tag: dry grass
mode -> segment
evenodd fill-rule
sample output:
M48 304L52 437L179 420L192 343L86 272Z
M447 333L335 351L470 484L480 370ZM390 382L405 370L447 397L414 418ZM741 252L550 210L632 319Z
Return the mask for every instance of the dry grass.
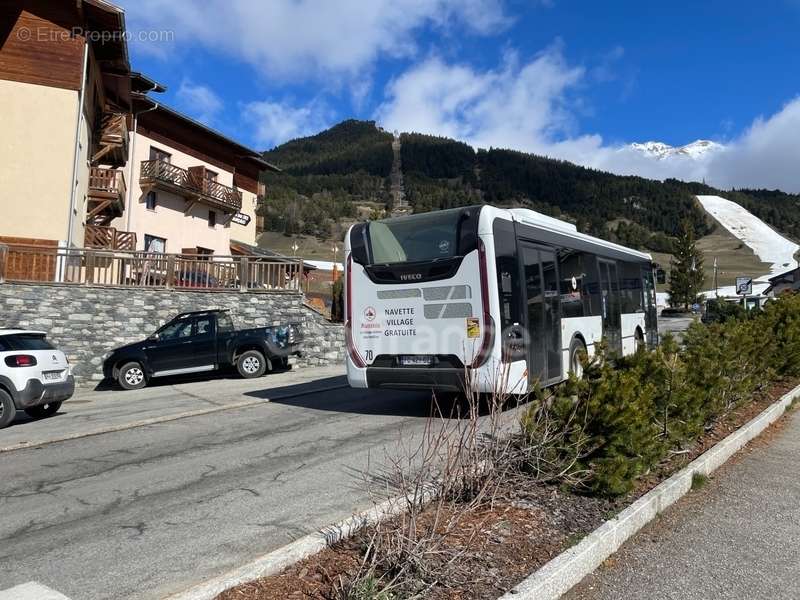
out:
M704 288L709 289L713 287L713 263L716 256L718 264L718 286L734 285L736 276L759 276L770 272L771 265L763 262L755 255L751 249L730 233L719 224L715 222L717 226L713 233L698 240L697 244L699 249L704 255L704 269L706 277ZM667 271L667 279L669 276L671 254L651 252L653 259ZM658 291L664 291L665 286L658 286Z

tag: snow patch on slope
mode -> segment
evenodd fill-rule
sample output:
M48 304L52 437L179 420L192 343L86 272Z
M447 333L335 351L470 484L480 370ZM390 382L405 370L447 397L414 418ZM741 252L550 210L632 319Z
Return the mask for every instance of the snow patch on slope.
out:
M797 266L797 262L794 258L794 254L800 249L798 245L779 234L754 215L738 204L718 196L699 195L697 198L705 210L721 223L723 227L749 247L764 262L771 264L771 275L784 272ZM767 275L755 280L766 282Z

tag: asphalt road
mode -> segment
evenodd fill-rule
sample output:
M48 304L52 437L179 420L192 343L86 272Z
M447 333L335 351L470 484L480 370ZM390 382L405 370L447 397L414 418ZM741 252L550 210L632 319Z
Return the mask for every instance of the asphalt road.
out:
M666 333L671 333L680 339L683 333L689 326L693 322L699 318L699 316L693 315L687 316L659 317L658 322L658 326L659 332L662 336Z
M800 414L794 413L782 429L765 434L719 471L705 488L691 493L668 510L655 522L641 531L601 568L565 596L565 600L618 600L638 598L679 600L736 599L761 600L793 600L799 597L800 571L800 459Z
M72 433L89 432L106 423L132 423L159 415L179 414L194 408L223 407L221 411L0 453L0 590L34 580L77 600L159 598L226 571L368 506L370 501L357 484L356 473L395 449L400 432L421 431L429 409L429 393L360 391L344 388L344 378L323 369L307 374L305 383L285 385L298 374L275 375L252 381L225 379L161 386L130 393L84 394L63 406L62 413L46 421L21 423L0 432L0 448L24 440L40 443L62 428ZM243 401L255 401L251 407L230 408Z

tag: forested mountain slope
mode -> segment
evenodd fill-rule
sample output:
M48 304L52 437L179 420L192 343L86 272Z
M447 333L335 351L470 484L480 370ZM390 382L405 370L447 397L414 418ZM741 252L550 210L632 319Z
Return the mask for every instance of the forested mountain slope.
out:
M694 198L696 194L721 195L739 203L772 226L796 238L800 238L800 197L777 191L753 190L722 192L704 184L667 180L663 182L632 176L620 176L579 166L568 162L505 149L474 149L461 141L415 133L401 134L401 156L406 198L416 212L480 203L508 206L523 206L575 222L580 230L635 247L669 252L672 237L686 218L699 236L707 234L714 225ZM317 135L293 140L264 153L265 159L282 168L284 173L265 175L267 189L266 204L260 208L268 230L338 237L341 232L340 222L364 217L367 209L376 217L383 206L390 210L389 180L392 164L392 135L368 121L347 120Z

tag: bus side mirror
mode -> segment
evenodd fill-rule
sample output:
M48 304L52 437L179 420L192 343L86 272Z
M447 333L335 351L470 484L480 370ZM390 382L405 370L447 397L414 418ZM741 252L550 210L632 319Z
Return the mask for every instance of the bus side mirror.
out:
M659 267L656 271L656 282L659 284L665 284L666 282L666 273L664 269Z

